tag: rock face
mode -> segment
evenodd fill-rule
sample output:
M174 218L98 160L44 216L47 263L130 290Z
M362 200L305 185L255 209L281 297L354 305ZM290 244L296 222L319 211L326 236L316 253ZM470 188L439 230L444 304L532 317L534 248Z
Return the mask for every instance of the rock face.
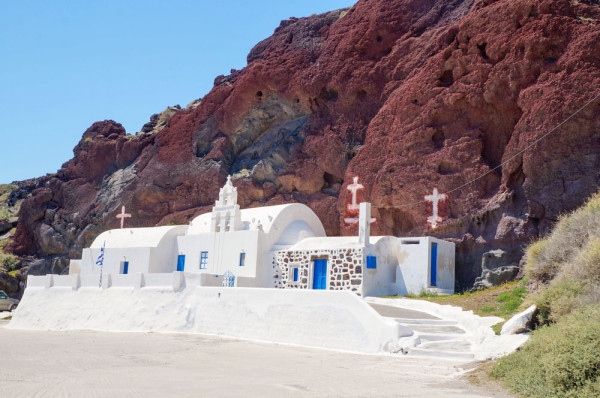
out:
M505 251L495 268L518 265L524 243L547 232L560 213L578 206L598 188L600 163L600 104L596 101L531 148L534 142L600 92L600 53L594 51L600 38L600 6L565 0L362 0L349 9L282 21L272 36L256 45L248 56L248 67L216 78L212 92L184 109L173 107L156 116L136 136L126 135L121 125L112 121L96 122L84 134L71 159L24 202L12 251L21 254L33 254L62 264L70 256L76 257L100 231L117 226L116 214L123 204L133 216L128 225L143 226L186 221L208 210L227 175L233 173L242 208L287 202L305 202L320 216L329 235L357 233L342 220L352 178L357 175L365 188L360 198L374 203L373 234L418 235L429 233L458 242L457 271L458 289L469 288L482 273L482 254L498 249ZM422 199L435 187L448 194L441 227L430 233L425 222L429 209Z

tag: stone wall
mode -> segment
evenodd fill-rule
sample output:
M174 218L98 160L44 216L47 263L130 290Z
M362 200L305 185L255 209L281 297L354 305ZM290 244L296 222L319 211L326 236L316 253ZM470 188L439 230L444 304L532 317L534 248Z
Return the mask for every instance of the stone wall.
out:
M272 264L274 271L274 287L279 288L311 289L312 271L312 264L315 259L327 258L328 282L328 290L350 290L361 295L362 275L362 270L364 262L364 254L362 248L348 248L346 249L329 249L286 251L281 251L277 252L273 260ZM291 270L298 266L298 282L292 280L293 275Z

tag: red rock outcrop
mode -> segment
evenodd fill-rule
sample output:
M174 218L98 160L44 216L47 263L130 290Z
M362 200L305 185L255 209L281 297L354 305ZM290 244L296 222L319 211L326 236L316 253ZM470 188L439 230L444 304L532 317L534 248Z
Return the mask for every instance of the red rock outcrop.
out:
M310 205L323 221L329 234L354 234L354 229L342 222L353 175L365 186L362 198L374 204L374 232L398 235L433 233L459 242L457 265L459 288L468 288L481 273L481 254L494 248L506 251L502 266L519 263L521 246L546 231L562 212L580 205L599 186L600 152L600 101L596 101L533 147L527 147L600 92L600 7L592 3L551 0L474 1L469 0L361 0L349 9L282 22L271 37L256 45L248 56L248 67L216 78L214 90L185 109L170 108L168 121L155 130L158 116L136 136L125 135L121 125L110 121L93 124L75 149L75 155L22 210L13 251L48 256L75 256L99 231L118 225L114 216L123 204L134 216L129 223L138 227L170 222L184 222L208 209L228 174L233 174L242 207L297 201ZM435 187L449 194L442 227L429 233L425 222L428 209L422 198ZM41 248L34 240L55 233L36 224L46 224L64 240L64 245Z

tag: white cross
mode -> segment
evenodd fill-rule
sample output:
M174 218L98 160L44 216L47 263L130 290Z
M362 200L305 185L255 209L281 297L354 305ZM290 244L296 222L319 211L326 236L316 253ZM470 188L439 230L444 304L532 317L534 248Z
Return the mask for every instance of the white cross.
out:
M359 209L359 205L357 202L357 191L361 189L365 189L363 185L358 183L358 177L356 176L354 177L353 178L353 184L347 186L347 188L352 194L352 203L348 204L347 207L348 210L357 210Z
M432 229L437 228L439 222L443 222L442 218L438 214L438 206L440 201L444 201L446 198L446 194L439 194L437 188L433 188L433 195L427 195L423 198L428 202L432 202L432 216L427 217L427 223L429 223Z
M125 218L133 217L131 216L133 215L126 213L125 212L125 206L122 206L121 213L115 216L120 219L120 228L122 229L124 228L124 224Z

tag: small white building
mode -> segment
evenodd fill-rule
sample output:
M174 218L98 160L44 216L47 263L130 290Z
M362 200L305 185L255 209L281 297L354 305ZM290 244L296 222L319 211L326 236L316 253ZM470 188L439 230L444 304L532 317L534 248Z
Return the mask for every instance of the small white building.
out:
M89 248L83 249L82 260L70 260L70 274L78 273L87 278L92 275L139 273L143 274L183 272L198 275L198 284L206 286L224 285L269 288L300 289L350 290L362 296L403 295L427 290L445 294L454 293L454 244L432 237L410 238L399 238L391 236L370 237L370 203L360 203L359 237L326 237L322 223L309 207L298 203L241 210L237 202L237 191L229 177L211 213L198 216L187 226L173 226L115 229L100 234Z
M404 295L410 293L417 294L424 290L441 294L452 294L454 290L454 274L455 248L453 243L431 237L409 238L399 238L391 236L369 237L370 203L361 203L359 222L359 237L346 237L310 238L302 240L288 249L277 252L272 263L275 269L274 280L275 287L284 288L341 290L350 290L363 296Z
M90 247L82 250L82 260L70 260L70 274L79 273L83 275L98 274L102 262L102 272L106 274L151 273L166 273L174 271L173 266L177 259L176 237L182 234L187 230L189 226L163 226L159 227L115 229L103 232L96 238Z

